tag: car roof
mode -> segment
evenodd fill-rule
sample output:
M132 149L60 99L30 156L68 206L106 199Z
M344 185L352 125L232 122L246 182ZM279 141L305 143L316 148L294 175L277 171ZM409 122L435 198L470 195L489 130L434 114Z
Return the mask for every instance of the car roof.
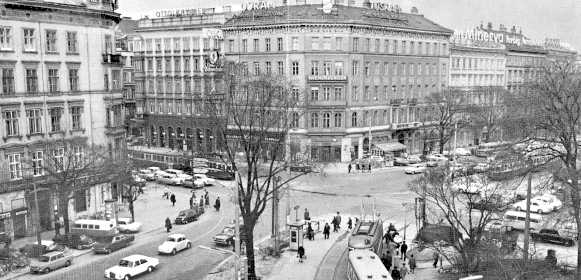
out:
M59 251L52 251L54 252L50 252L43 254L43 256L47 256L48 257L56 255L63 254L63 252Z
M142 255L137 254L135 255L131 255L124 258L122 260L132 261L136 261L144 258L149 258L149 257Z
M183 234L175 233L177 234L172 234L167 237L175 238L179 238L184 237L186 236Z

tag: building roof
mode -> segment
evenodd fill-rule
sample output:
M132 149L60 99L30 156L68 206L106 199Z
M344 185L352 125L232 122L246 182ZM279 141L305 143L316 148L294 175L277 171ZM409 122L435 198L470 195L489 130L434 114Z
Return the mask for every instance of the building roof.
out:
M385 28L392 28L443 33L450 35L454 32L426 18L422 15L405 13L400 12L396 13L384 11L380 11L369 8L337 5L333 5L333 9L329 14L323 13L322 4L310 4L305 5L281 6L263 9L246 10L235 16L229 20L224 24L225 29L240 27L250 27L262 25L270 25L308 23L340 24L361 25L370 25Z
M137 20L133 20L129 18L122 18L122 19L118 25L118 30L123 34L134 34L136 29L138 25L138 21Z

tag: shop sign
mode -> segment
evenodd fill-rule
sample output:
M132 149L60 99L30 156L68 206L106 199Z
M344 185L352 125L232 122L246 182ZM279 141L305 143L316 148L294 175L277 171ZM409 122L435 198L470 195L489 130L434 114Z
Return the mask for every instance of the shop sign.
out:
M0 219L7 219L11 217L11 216L10 212L8 212L0 214Z
M155 14L156 17L183 17L200 15L207 14L211 14L215 13L215 9L213 8L197 8L193 9L188 9L168 10L164 10L156 11Z
M21 210L23 211L19 211L14 214L16 215L22 215L27 214L28 211L26 210Z
M386 3L378 2L372 2L374 3L370 3L372 9L380 11L386 11L394 13L400 13L401 11L401 7L400 9L399 5L395 5Z
M264 9L273 8L275 7L273 3L272 2L264 1L249 1L247 2L243 2L242 5L242 10L253 10Z

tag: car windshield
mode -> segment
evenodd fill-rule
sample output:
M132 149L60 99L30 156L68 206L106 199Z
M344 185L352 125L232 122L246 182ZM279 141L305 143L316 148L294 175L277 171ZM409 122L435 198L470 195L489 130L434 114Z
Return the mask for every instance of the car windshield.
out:
M176 242L176 239L172 237L170 237L166 240L169 242Z
M122 260L119 262L119 266L124 267L130 267L132 263L133 262L131 262L127 260Z
M234 229L230 228L225 228L223 231L224 234L234 234Z
M49 262L50 259L49 256L43 256L45 255L41 256L40 255L39 260L41 262Z

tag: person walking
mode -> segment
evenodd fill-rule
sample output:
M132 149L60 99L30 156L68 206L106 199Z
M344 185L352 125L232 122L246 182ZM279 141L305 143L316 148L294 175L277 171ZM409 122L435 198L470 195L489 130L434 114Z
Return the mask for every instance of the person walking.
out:
M300 264L301 263L303 262L303 258L305 257L305 250L303 246L300 246L297 251L299 259Z
M401 279L404 280L405 280L406 276L408 272L408 268L407 268L405 263L402 263L402 266L400 270Z
M204 200L204 198L202 197L200 197L200 205L201 207L205 207Z
M336 217L337 229L340 229L341 219L340 213L338 210Z
M166 231L169 233L172 228L172 226L171 221L169 217L166 217L165 222Z
M352 228L352 223L353 223L351 218L350 216L347 223L348 225L348 229L351 230Z
M370 162L368 165L368 172L371 173L372 167Z
M434 261L433 263L433 267L436 268L437 268L437 266L439 259L439 253L436 251L434 251L433 256Z
M388 250L387 252L386 250L382 256L381 260L385 268L389 271L391 267L392 262L391 259L391 255Z
M330 231L330 227L328 223L325 223L324 230L323 228L324 239L329 239Z
M409 266L409 270L411 274L413 274L417 265L416 262L416 260L413 254L411 254L408 260Z
M401 276L400 271L399 271L397 266L395 266L392 271L391 274L392 279L395 280L401 280Z
M205 205L209 207L210 205L209 194L207 190L206 190L204 195L205 201Z
M400 249L402 256L401 256L404 261L405 261L407 257L406 254L408 247L409 246L405 243L405 239L402 243L402 246L401 244Z
M351 163L349 163L348 168L348 174L350 174L352 169L352 167Z
M193 209L194 207L195 199L195 195L192 195L189 200L190 209Z
M215 202L214 209L215 207L216 211L219 211L220 210L221 202L220 204L220 199L218 196Z
M310 214L307 208L305 208L304 215L304 219L305 221L309 221L311 220L310 218Z
M172 204L172 207L174 207L176 202L176 199L175 194L172 193L170 197L170 200Z
M310 240L314 240L314 231L310 222L309 221L307 228L307 238Z
M163 192L162 198L169 199L169 189L166 187L164 187Z

